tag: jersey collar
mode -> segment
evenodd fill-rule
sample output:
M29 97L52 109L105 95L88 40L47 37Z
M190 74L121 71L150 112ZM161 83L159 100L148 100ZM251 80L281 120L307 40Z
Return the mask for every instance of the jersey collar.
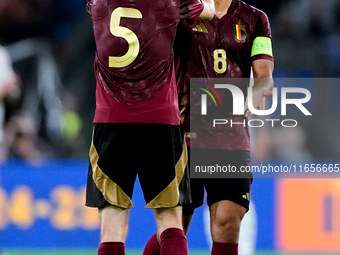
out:
M234 11L236 7L236 2L237 4L238 0L232 0L232 2L228 10L227 14L232 13Z

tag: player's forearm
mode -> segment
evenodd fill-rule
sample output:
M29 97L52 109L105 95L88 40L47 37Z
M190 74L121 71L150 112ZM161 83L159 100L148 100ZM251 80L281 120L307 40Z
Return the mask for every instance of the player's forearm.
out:
M272 90L274 84L272 76L273 71L274 67L274 63L272 61L268 60L257 60L253 62L254 82L254 89L261 89Z
M200 16L199 15L199 20L211 20L215 14L215 8L214 1L212 0L202 0L203 5L204 3L204 8Z

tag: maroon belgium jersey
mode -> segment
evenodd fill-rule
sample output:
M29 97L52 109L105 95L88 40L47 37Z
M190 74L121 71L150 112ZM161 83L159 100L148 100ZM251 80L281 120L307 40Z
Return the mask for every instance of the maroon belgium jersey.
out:
M204 84L190 84L190 78L203 78L209 86L209 80L216 78L222 78L226 81L234 82L243 92L246 99L249 79L241 81L233 78L250 78L252 62L257 59L268 59L273 61L271 42L271 31L267 16L261 11L239 0L233 0L227 14L220 18L215 17L210 21L189 23L184 21L179 29L175 47L176 55L180 56L176 62L177 69L178 87L181 97L182 119L186 132L190 132L190 138L187 143L192 147L232 150L250 150L250 140L247 120L244 116L232 115L232 103L231 93L226 90L216 90L224 105L225 116L217 115L216 119L227 119L230 123L213 127L212 119L207 122L203 120L201 122L196 120L202 117L199 110L190 109L190 105L196 105L200 102L203 91L197 88L204 87ZM234 123L245 123L245 125L238 124L231 126L230 121ZM262 50L260 46L267 45ZM208 91L213 92L205 87Z
M180 116L178 108L177 91L174 75L173 56L173 42L177 26L181 18L196 20L204 8L202 3L197 0L159 0L155 1L131 0L88 0L87 8L92 17L95 40L97 50L95 60L95 73L97 82L95 122L136 123L158 123L179 125Z

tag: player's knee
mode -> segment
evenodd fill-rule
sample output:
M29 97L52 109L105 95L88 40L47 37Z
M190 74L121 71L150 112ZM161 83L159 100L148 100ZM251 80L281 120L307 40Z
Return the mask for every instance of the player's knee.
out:
M224 215L220 215L220 216L215 218L212 223L212 230L217 229L217 231L221 232L239 232L241 221L243 216L241 215L233 214L235 215L225 214Z
M181 219L182 213L182 207L180 206L174 206L176 207L162 208L155 208L154 210L156 218L164 218L164 217L168 218L172 218Z
M240 229L241 219L239 216L226 215L223 217L216 218L212 221L211 228L211 233L213 241L217 242L221 242L234 243L238 241Z
M214 226L220 228L225 228L229 229L230 228L239 229L240 225L241 222L246 212L246 209L242 206L236 203L229 201L221 201L217 203L216 203L211 206L210 210L212 221L212 225L216 225Z
M182 229L182 209L179 205L175 207L171 208L163 208L155 209L155 213L158 231L160 233L166 229L169 228L173 228L173 227Z

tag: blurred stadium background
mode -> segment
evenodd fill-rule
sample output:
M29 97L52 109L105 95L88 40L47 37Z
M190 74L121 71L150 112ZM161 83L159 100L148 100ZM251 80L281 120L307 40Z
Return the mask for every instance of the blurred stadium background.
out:
M6 112L4 132L4 145L0 152L0 251L11 255L28 254L95 254L99 241L99 222L96 210L84 207L84 195L87 170L87 155L91 138L92 120L95 104L94 98L95 82L93 73L94 43L90 18L85 10L85 0L0 0L0 42L10 53L15 71L20 79L20 92L14 99L6 100ZM298 78L296 87L306 87L312 92L312 101L307 105L314 117L308 118L297 112L291 113L299 122L299 128L287 129L278 127L252 130L253 149L252 154L254 164L261 164L340 163L340 86L339 82L340 72L340 0L245 0L251 4L263 10L268 14L272 26L275 63L274 77L278 79L277 86L283 86L279 78ZM253 211L257 220L252 226L253 234L250 238L258 255L287 254L340 254L340 178L316 179L261 178L254 180L252 189ZM144 244L155 229L152 211L145 209L138 183L133 199L134 207L131 211L130 228L127 241L128 255L140 254ZM190 254L209 254L209 248L205 232L204 217L205 207L201 207L194 216L194 221L188 235Z

